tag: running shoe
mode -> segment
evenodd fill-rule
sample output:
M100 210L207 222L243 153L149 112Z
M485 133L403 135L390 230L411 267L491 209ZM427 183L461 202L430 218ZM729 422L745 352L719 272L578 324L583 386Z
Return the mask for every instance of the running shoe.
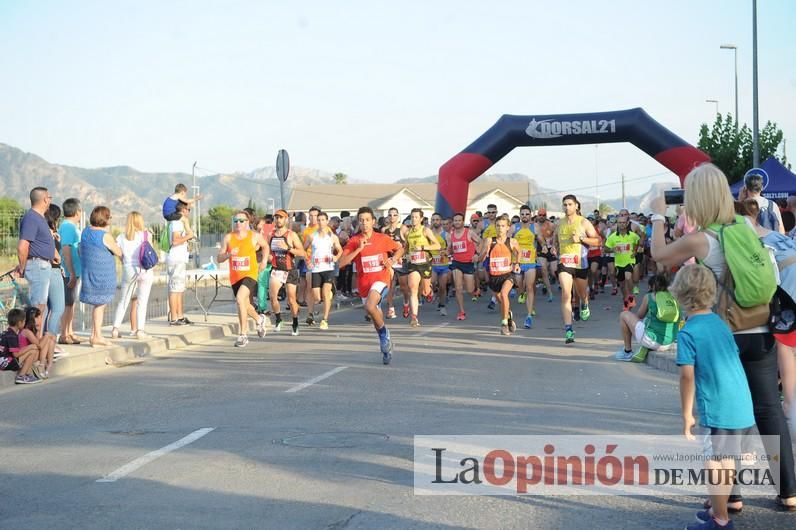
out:
M372 320L371 316L369 314L365 314L364 318L366 322L371 322Z
M495 310L496 305L494 301L490 300L489 304L488 304L487 308L491 311Z
M234 344L235 347L239 347L240 348L245 347L248 343L248 337L245 335L239 335L237 339Z
M298 336L299 334L299 330L298 323L293 323L291 327L292 327L291 335L294 336Z
M640 292L638 286L634 286L632 292L634 295L638 295Z
M185 325L193 325L194 323L186 317L184 317L179 320Z
M542 288L542 295L546 295L548 292L547 287L543 285Z
M397 316L394 307L390 307L387 312L387 318L389 319L393 319L397 318Z
M524 328L527 329L531 329L533 324L533 317L530 315L528 315L525 320L524 324Z
M572 310L574 311L572 312L574 321L580 321L581 319L581 312L579 307Z
M175 320L169 321L169 325L172 326L182 326L186 324L180 319L177 320Z
M617 295L618 291L617 287L614 287L612 290L611 295L613 296Z
M462 321L466 319L466 315L465 312L462 311L457 314L457 319L458 321Z
M439 308L439 313L440 311L441 316L447 316L447 310L445 306L443 306Z
M431 292L425 296L425 300L428 304L429 303L433 302L434 296L433 291Z
M34 376L38 379L44 379L43 372L43 367L37 362L35 362L31 367L31 371L33 375Z
M403 318L409 318L410 314L410 305L408 304L404 304L403 306L403 310L402 314Z
M319 328L322 330L328 330L329 326L328 327L328 322L326 319L322 319L320 323Z
M262 338L265 337L265 336L267 332L265 323L266 319L265 315L260 315L258 318L257 327L257 331L258 337Z
M280 332L282 328L282 322L280 319L279 322L278 320L274 326L274 330L277 332Z
M575 335L573 330L566 330L565 335L565 344L570 344L575 342Z
M684 528L687 530L734 530L734 525L732 520L729 520L727 524L723 526L719 525L712 516L706 521L702 521L689 524Z
M590 297L590 300L595 300L596 298L596 291L595 289L591 289L589 297Z
M511 334L508 324L502 324L501 327L501 335L507 336Z
M581 307L580 311L580 315L582 320L585 321L589 320L590 316L590 309L588 305L586 305Z
M34 384L39 383L42 381L31 374L27 374L25 375L17 375L15 379L15 384Z
M509 298L514 298L516 295L516 289L511 289L509 293Z
M385 333L379 336L380 344L380 349L383 355L382 361L384 365L388 365L390 363L392 356L393 345L391 339L389 331L385 329Z
M420 327L420 324L417 318L418 317L412 317L410 324L411 327Z
M310 314L305 321L307 325L311 327L314 326L315 322L315 321L312 314Z
M520 294L518 298L518 302L521 304L526 302L527 297L527 293L524 292Z
M553 301L553 294L549 292L547 300L550 303L554 302Z
M536 311L534 307L531 312L531 316L536 316Z
M509 331L512 333L516 332L517 327L512 315L510 312L508 321Z
M471 296L471 301L473 302L477 302L479 298L477 295L473 294L472 298Z
M624 347L620 347L617 351L614 356L616 360L628 362L632 359L634 353L633 351L625 352Z

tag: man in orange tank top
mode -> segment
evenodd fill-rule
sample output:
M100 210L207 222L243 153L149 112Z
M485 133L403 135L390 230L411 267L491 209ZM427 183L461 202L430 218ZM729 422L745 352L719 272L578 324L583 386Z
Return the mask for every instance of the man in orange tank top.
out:
M245 347L248 343L248 317L253 318L257 323L258 337L264 337L266 332L265 321L265 315L259 315L251 302L252 295L257 292L257 286L259 271L265 268L269 255L268 244L259 232L251 230L248 217L245 211L239 211L232 218L233 230L224 237L217 259L219 264L229 260L230 281L237 305L239 329L239 335L235 343L235 347ZM262 258L258 263L257 256L257 251L262 251Z
M501 335L509 335L517 330L510 308L509 293L514 285L514 274L519 274L520 270L518 260L519 246L516 240L508 236L509 222L508 216L504 214L497 218L495 222L497 237L483 238L477 262L481 262L489 257L487 266L488 282L500 306L501 314Z

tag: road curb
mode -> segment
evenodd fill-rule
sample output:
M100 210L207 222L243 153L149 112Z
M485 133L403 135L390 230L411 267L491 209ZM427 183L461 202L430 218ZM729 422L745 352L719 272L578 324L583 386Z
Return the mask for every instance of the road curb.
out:
M191 330L181 333L162 336L152 335L146 341L130 340L120 344L116 344L109 348L93 349L83 352L73 353L56 361L51 372L51 378L60 378L85 373L107 367L121 367L136 361L142 361L147 357L171 350L177 350L200 342L217 339L232 335L238 324L233 322L214 324L195 324ZM15 381L16 372L0 371L0 390L15 386Z
M647 365L658 370L664 371L675 374L679 374L679 368L676 363L676 347L667 351L659 352L661 351L649 351L646 362Z

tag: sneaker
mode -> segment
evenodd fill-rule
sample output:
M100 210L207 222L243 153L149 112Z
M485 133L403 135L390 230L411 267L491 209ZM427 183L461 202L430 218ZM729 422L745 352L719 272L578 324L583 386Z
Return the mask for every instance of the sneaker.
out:
M433 291L431 292L425 296L425 300L428 304L429 303L433 302L434 296Z
M509 293L509 298L513 299L516 295L516 289L511 289Z
M417 318L418 317L412 317L410 322L410 326L413 327L420 327L420 324Z
M547 295L548 293L547 287L543 285L542 288L542 295Z
M311 327L314 326L315 322L315 321L312 315L309 315L305 321L307 325Z
M466 315L465 312L462 311L457 314L457 319L458 321L462 321L466 319Z
M473 302L477 302L479 298L477 295L473 294L472 298L471 296L471 301Z
M28 374L26 375L20 375L16 376L15 380L15 384L34 384L42 382L32 374Z
M596 290L594 289L592 289L589 294L590 300L595 300L596 298Z
M38 379L42 379L44 378L43 373L43 367L37 362L31 366L31 370L34 377Z
M507 336L511 334L508 324L502 324L501 327L501 335Z
M613 296L617 295L618 291L618 290L615 286L612 290L611 295Z
M707 522L707 521L711 520L713 516L712 511L710 508L704 510L698 511L695 516L696 520L701 523Z
M531 312L531 316L535 317L536 315L536 311L534 307Z
M294 336L298 336L299 334L299 329L298 324L297 322L292 324L292 328L291 335Z
M621 361L629 362L632 358L634 354L632 351L628 352L625 352L624 348L620 347L617 351L614 356L616 360Z
M590 309L588 305L581 307L580 311L580 315L582 320L585 321L589 320L590 316Z
M262 338L265 337L267 332L266 327L266 319L265 315L260 315L258 319L257 326L257 331L258 337Z
M193 325L194 323L186 317L182 317L184 318L180 319L183 323L185 325Z
M439 308L440 315L443 316L447 316L447 310L445 306L443 306Z
M508 324L510 332L512 333L516 332L517 326L516 327L516 322L514 321L512 313L510 311L509 315Z
M634 286L632 290L632 292L634 295L638 295L640 292L638 286Z
M521 304L526 302L527 297L527 293L524 292L520 294L518 298L518 302Z
M385 332L383 335L379 334L380 349L383 354L388 354L392 352L393 346L391 339L391 336L389 330L385 330Z
M713 517L711 516L709 520L695 523L688 524L685 528L688 530L734 530L733 520L729 520L727 524L724 526L719 525Z
M239 335L237 339L234 344L235 347L245 347L248 343L248 337L245 335Z
M364 319L367 322L371 322L372 320L371 316L369 314L365 314Z
M304 301L302 301L297 304L301 307L307 307L307 303Z
M547 300L550 303L554 302L553 301L553 294L549 292Z
M135 338L141 340L145 340L151 337L148 334L143 330L138 329L135 333Z
M282 321L280 320L281 321L277 321L274 326L274 330L277 332L280 332L282 328Z
M328 322L326 319L322 319L320 323L319 328L322 330L328 330L329 326L328 327Z
M524 328L527 329L531 329L533 324L533 319L531 315L528 315L525 320L524 324Z
M410 305L408 304L404 304L403 306L403 310L402 314L403 318L409 318L410 314Z
M388 310L387 314L387 318L389 319L393 319L397 318L397 316L394 307L390 307Z
M489 304L488 304L487 308L491 311L495 310L496 305L495 302L490 300Z
M59 351L58 350L54 351L53 356L54 360L56 360L60 358L68 356L70 354L66 351L62 350Z
M572 310L574 311L572 312L574 321L580 321L581 319L581 311L579 307Z
M565 344L570 344L575 342L575 335L573 330L567 330L565 333Z
M186 324L180 319L181 320L175 320L169 321L169 325L172 326L182 326Z

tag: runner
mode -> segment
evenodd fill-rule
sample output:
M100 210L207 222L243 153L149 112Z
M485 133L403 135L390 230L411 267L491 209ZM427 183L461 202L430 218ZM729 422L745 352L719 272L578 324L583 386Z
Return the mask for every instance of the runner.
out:
M486 286L487 279L488 279L482 262L475 263L475 274L474 278L475 282L475 290L473 293L473 303L481 296L482 286ZM469 231L476 235L480 245L480 239L483 228L481 225L481 215L479 211L473 213L470 218Z
M268 245L261 234L251 229L249 219L245 211L240 210L232 218L233 230L225 236L217 256L218 264L230 260L229 271L229 276L237 307L239 328L239 334L234 344L237 347L245 347L248 343L248 317L253 318L257 324L257 332L260 339L266 335L266 315L258 314L251 302L252 295L257 293L259 271L265 268L268 257ZM261 260L256 258L261 251Z
M447 289L450 278L450 272L448 248L448 234L443 228L443 221L441 215L436 212L432 215L431 222L432 231L441 248L431 251L432 265L432 276L431 283L437 287L438 310L442 316L447 316L446 304L447 300Z
M476 232L464 226L464 214L456 213L453 218L453 229L448 234L447 248L452 259L450 266L454 282L456 300L459 308L457 320L466 320L466 315L464 308L464 292L471 294L475 302L475 261L477 249L481 239Z
M552 222L548 220L545 208L540 208L537 213L536 220L537 227L545 227L545 229L537 231L542 236L536 239L539 246L539 252L537 257L537 261L539 265L539 274L541 275L543 284L543 294L546 294L548 302L553 302L553 291L551 285L550 276L556 274L557 270L557 251L554 242L554 228Z
M497 206L493 204L489 204L487 207L486 215L483 221L483 230L481 234L482 240L490 239L497 236L496 228ZM488 263L485 259L483 263L484 277L487 284L490 280L488 269ZM497 301L496 297L492 295L487 307L491 311L495 309Z
M590 300L595 300L597 294L599 290L599 285L602 260L602 239L599 230L596 229L599 242L597 245L589 245L587 251L587 260L589 272L588 283L588 288Z
M612 286L612 290L611 295L614 296L618 293L618 288L615 276L615 257L613 252L604 249L603 258L603 273L607 278L611 278ZM615 219L609 221L605 229L602 233L603 240L607 240L610 235L616 231L616 217Z
M635 306L635 301L633 293L634 279L634 267L636 264L636 252L640 242L638 235L634 232L629 232L629 224L627 220L620 220L617 226L617 231L609 236L605 243L606 250L613 251L615 256L616 282L622 286L624 303L624 309L628 310Z
M513 235L519 249L519 277L516 283L521 291L524 286L524 292L518 296L518 302L526 304L527 314L524 324L525 329L531 329L533 324L535 293L537 262L536 239L536 226L531 220L531 210L529 206L524 205L520 207L520 223Z
M374 231L375 218L372 210L368 207L361 207L357 215L361 232L351 237L343 250L343 255L339 261L340 266L344 267L352 262L356 262L358 274L357 278L359 292L363 302L365 311L370 317L379 337L383 364L389 364L392 357L393 346L388 329L386 327L380 305L382 299L386 296L390 279L390 269L394 261L400 261L404 248L388 236Z
M298 324L299 306L296 298L299 281L299 272L296 267L295 258L303 257L305 253L298 235L287 228L288 214L285 210L281 209L274 214L275 226L269 244L272 260L272 270L269 285L272 311L275 316L275 331L281 331L282 326L281 309L278 298L279 291L284 284L288 302L292 316L292 335L298 335Z
M394 306L394 299L396 279L397 277L397 283L403 296L403 317L407 319L410 315L408 278L408 270L404 259L393 263L389 291L387 297L387 306L388 304L387 318L392 319L397 318ZM402 233L402 225L398 209L393 207L388 210L388 224L383 228L383 233L405 248L406 242Z
M313 205L308 212L308 224L303 230L301 239L304 244L304 248L306 252L306 259L302 260L302 264L299 270L304 272L305 282L305 292L303 298L306 302L307 306L307 315L306 324L309 326L314 326L316 314L314 310L315 302L315 289L313 283L312 261L310 248L307 242L308 238L318 230L318 217L321 211L319 207Z
M500 305L501 317L501 335L509 335L517 330L510 308L509 293L514 285L514 274L518 274L520 269L517 259L520 250L516 240L508 236L509 224L509 217L504 214L497 218L494 224L497 235L491 238L482 240L478 261L488 258L489 287L494 293Z
M579 215L580 204L574 195L565 195L562 201L564 216L561 220L556 231L556 239L558 246L559 263L558 268L558 276L561 289L561 306L565 332L565 344L574 343L574 331L572 325L572 319L587 321L590 317L590 309L588 303L588 271L586 261L586 250L588 245L594 245L599 243L600 239L594 228L588 220ZM573 311L573 283L577 310Z
M432 272L429 251L439 249L440 245L431 229L423 224L423 213L421 209L415 207L411 212L411 227L403 226L401 235L406 239L409 262L408 268L409 272L408 282L410 291L411 327L419 327L418 314L419 305L418 292L422 288L422 294L428 303L434 300L430 282Z
M319 212L316 217L318 225L316 231L306 235L305 248L311 250L307 253L311 272L311 283L314 301L319 303L323 302L323 316L319 326L321 330L327 330L329 315L334 294L333 287L335 280L335 266L342 253L342 248L338 238L330 228L328 215L324 212Z

